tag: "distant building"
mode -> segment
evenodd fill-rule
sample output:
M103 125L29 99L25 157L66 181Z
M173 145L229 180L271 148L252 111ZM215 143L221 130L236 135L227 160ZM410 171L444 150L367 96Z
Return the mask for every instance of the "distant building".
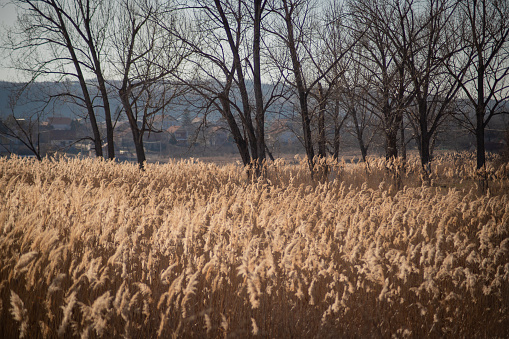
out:
M212 146L218 146L226 144L228 141L229 133L224 127L220 126L211 126L207 131L207 140L209 145Z
M171 135L169 136L174 137L178 145L187 145L188 138L189 134L187 130L181 126L170 126L166 131Z
M67 130L54 129L47 131L47 136L49 143L52 148L62 148L67 147L76 142L77 138L75 131Z
M153 129L158 130L165 130L172 126L176 125L178 120L171 116L167 115L157 115L153 117L152 117L150 121L150 124Z
M55 130L71 130L71 127L72 119L67 117L51 117L47 119L47 126Z

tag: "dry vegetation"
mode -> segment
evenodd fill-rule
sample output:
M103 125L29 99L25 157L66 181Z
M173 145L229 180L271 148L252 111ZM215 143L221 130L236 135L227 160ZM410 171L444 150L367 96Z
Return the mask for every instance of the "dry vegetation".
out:
M276 338L345 337L505 337L509 323L509 165L487 168L490 190L485 194L478 193L474 161L466 154L447 156L434 162L432 178L423 180L417 161L388 163L374 158L366 164L334 163L325 183L310 183L306 163L297 160L293 163L276 162L267 166L264 179L252 183L238 165L219 166L192 161L148 165L143 173L134 165L95 160L49 159L39 162L16 158L0 160L0 336L4 338L89 337L163 338L176 337L241 337L256 336Z

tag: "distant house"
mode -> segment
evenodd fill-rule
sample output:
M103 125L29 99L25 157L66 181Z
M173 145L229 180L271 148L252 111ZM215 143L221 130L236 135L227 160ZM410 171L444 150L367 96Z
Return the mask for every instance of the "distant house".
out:
M228 142L228 139L229 133L224 127L218 126L214 126L210 128L209 128L207 132L208 145L213 146L219 146L224 144Z
M192 119L191 124L194 126L198 127L204 124L205 120L204 121L204 117L194 117L196 118Z
M5 121L0 120L0 155L7 155L12 153L20 155L28 155L32 154L32 150L25 143L31 144L35 147L43 143L43 136L44 128L40 127L30 119L16 118L9 116Z
M167 141L167 134L165 133L157 132L153 132L145 131L144 136L143 138L145 142L162 142Z
M116 125L115 130L113 135L114 137L114 142L116 146L121 148L121 150L130 146L133 142L132 132L129 125L128 121L119 121Z
M188 140L189 135L187 130L181 126L171 126L166 130L170 135L174 137L178 145L186 145Z
M176 125L177 121L174 117L167 115L157 115L153 117L152 117L149 123L152 128L156 130L165 130L174 125Z
M46 132L49 143L52 147L59 148L67 147L74 143L77 139L76 132L69 130L64 130L54 129Z
M67 117L49 117L47 120L47 126L55 130L71 130L71 125L72 119Z

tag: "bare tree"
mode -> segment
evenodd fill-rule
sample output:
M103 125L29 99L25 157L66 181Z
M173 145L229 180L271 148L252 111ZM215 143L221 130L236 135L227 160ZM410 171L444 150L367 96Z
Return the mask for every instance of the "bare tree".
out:
M233 58L228 45L226 44L223 21L217 14L215 4L210 2L197 2L192 5L184 4L181 10L192 15L192 22L187 28L174 30L165 27L168 32L184 42L189 50L193 52L189 59L191 66L187 73L183 74L179 80L190 88L193 94L198 96L199 100L193 101L193 106L201 110L205 115L210 111L218 111L226 121L233 137L244 165L251 164L249 140L245 135L244 128L251 130L250 135L254 135L254 130L241 107L237 103L235 94L239 92L233 90L236 70ZM240 21L236 23L235 30L230 28L239 49L242 33L238 28ZM231 15L235 18L240 16L239 8L237 8L237 16ZM192 31L192 34L187 34L187 31Z
M330 98L335 86L335 83L341 72L338 68L339 63L345 55L354 45L350 45L341 50L336 47L334 51L330 50L332 58L326 62L318 57L324 50L312 42L320 36L316 33L323 29L322 21L318 16L316 4L311 1L303 0L281 0L273 3L272 12L274 17L270 31L275 37L285 52L281 54L275 54L271 61L276 64L279 70L284 76L286 82L294 91L301 120L303 142L311 175L314 176L315 166L315 144L318 149L318 156L322 157L326 155L325 144L325 132L324 115L327 105L327 98ZM316 107L318 132L317 137L313 137L313 101ZM327 87L323 88L322 82L327 82ZM336 23L332 22L331 27Z
M120 4L115 21L114 44L118 54L113 61L113 66L117 71L121 79L120 83L112 82L117 88L124 111L128 119L131 130L136 151L138 164L142 170L146 159L143 141L145 132L159 132L152 123L155 115L161 115L169 103L180 94L179 88L171 78L179 69L186 55L181 43L172 36L167 35L165 30L161 29L161 23L165 22L168 27L176 22L174 15L164 7L156 0L137 1L123 0Z
M398 134L402 123L404 111L413 98L411 82L405 65L408 55L410 42L406 38L406 34L400 30L401 24L409 10L407 2L402 2L389 0L363 1L349 1L349 11L352 16L352 23L357 29L353 31L355 40L358 41L357 59L368 72L364 75L365 79L369 80L367 93L368 109L379 119L381 128L385 138L385 151L387 159L398 156ZM364 31L364 35L360 37L356 31Z
M312 176L314 172L314 161L315 154L311 131L311 116L308 105L308 100L310 93L310 87L306 86L302 65L302 57L299 53L303 52L298 48L301 47L299 43L304 40L303 36L297 35L300 33L304 36L304 26L307 22L305 19L311 9L306 1L297 1L283 0L274 5L273 11L282 19L282 24L276 23L272 29L272 33L282 40L287 49L291 64L287 66L284 60L279 61L282 72L289 66L293 79L290 80L297 93L298 103L302 122L303 134L303 140L309 166Z
M80 0L76 0L75 5L80 16L72 24L78 32L88 48L89 57L92 61L88 63L91 70L96 77L102 101L102 107L104 111L106 128L108 157L110 159L115 159L115 153L112 118L109 100L109 94L103 70L103 48L106 42L106 37L107 27L109 20L108 16L111 12L112 8L107 6L108 1ZM79 27L81 21L83 28Z
M327 8L324 18L325 23L320 35L324 45L322 54L326 60L321 60L322 68L339 57L344 50L350 49L324 79L331 90L329 97L334 128L334 134L332 142L333 149L332 154L337 160L339 151L340 130L346 123L347 129L357 140L363 161L365 161L370 144L374 137L376 129L372 128L374 116L370 111L368 96L370 82L369 73L357 57L360 46L353 40L357 34L351 29L351 15L345 12L345 7L343 3L332 2Z
M253 0L253 58L253 80L255 103L256 142L258 158L258 162L265 160L265 119L264 102L261 78L261 45L262 41L261 32L261 25L264 14L265 8L267 4L267 0Z
M264 127L255 128L252 122L252 106L249 101L249 97L243 65L240 53L242 41L246 37L243 33L243 20L246 13L245 9L241 1L234 2L222 1L214 0L214 8L205 6L203 7L211 14L216 16L219 22L223 27L226 40L233 58L233 67L236 77L236 84L240 93L242 104L242 114L244 129L248 137L251 153L252 160L263 160L265 156L265 148L261 147L262 153L258 154L259 149L257 137L263 138L264 132L261 135L257 136L255 131L263 131ZM259 27L254 26L254 31L258 39L261 38L260 34L261 14L255 12L255 22ZM260 41L258 40L252 45L258 47L258 50L253 52L254 59L259 59L259 47ZM260 76L259 69L260 63L256 63L258 77ZM255 8L260 6L259 2L255 0ZM258 117L257 121L262 122L262 117ZM261 79L257 79L254 83L258 83ZM230 24L231 20L234 26L234 29ZM261 98L257 98L257 102L261 100ZM257 86L259 91L262 88ZM257 8L259 12L262 8Z
M350 65L349 63L351 51L343 53L355 44L349 38L347 24L343 6L341 2L333 1L327 4L323 4L325 9L324 14L321 19L322 23L316 31L316 37L311 38L311 43L315 52L311 53L309 57L318 74L323 75L323 82L327 85L324 89L321 82L318 83L318 96L314 90L311 94L317 102L318 114L317 132L318 156L323 157L330 153L336 160L339 156L340 138L341 130L346 121L347 117L341 104L343 96L342 89L345 84L342 80Z
M457 34L462 50L457 55L454 63L448 65L449 71L459 82L471 110L464 113L463 120L467 127L476 136L477 162L477 168L479 169L485 166L486 159L485 154L485 128L495 115L505 113L504 103L509 97L509 86L507 78L509 71L509 5L508 1L474 0L470 1L460 2L458 10L458 21L462 24L457 26ZM472 110L475 115L471 115Z
M362 161L366 161L368 151L375 136L378 131L375 127L375 115L370 112L374 109L370 107L369 94L369 76L365 68L355 58L356 52L352 51L349 55L348 70L340 78L338 91L339 97L339 105L349 119L349 132L356 138L361 154Z
M87 110L93 133L93 139L97 157L102 155L102 141L95 111L94 99L95 95L91 88L98 87L102 102L101 106L105 115L108 150L108 158L114 158L113 128L108 95L102 65L105 53L104 49L106 37L105 33L111 9L111 2L99 0L58 1L53 0L12 0L15 4L19 5L20 11L18 31L10 31L9 40L11 49L18 58L17 69L31 73L32 81L44 78L59 81L70 77L78 80L82 93L78 97L75 93L66 93L75 99L82 101ZM97 83L91 83L87 80L89 75L95 76Z
M399 34L402 38L393 41L408 41L408 51L404 61L413 85L413 105L408 109L410 121L413 125L419 148L422 166L429 172L429 164L431 160L432 142L435 138L440 125L449 117L452 110L450 109L459 88L459 83L447 71L446 66L450 59L456 51L451 49L449 37L451 33L451 28L448 24L455 12L457 1L441 0L430 0L423 4L409 0L406 4L404 16L400 16L400 27Z
M42 160L43 152L41 149L40 134L40 129L41 118L44 118L45 111L48 106L48 102L41 102L41 105L33 106L33 97L30 101L32 107L28 109L22 105L25 103L23 99L27 96L33 95L30 91L30 87L22 84L11 85L8 89L11 93L9 99L9 103L11 114L0 121L0 135L8 139L11 142L20 143L26 147L38 160ZM15 150L9 146L3 145L2 143L2 147L11 154ZM16 114L19 107L23 110L23 114Z
M206 102L205 109L209 110L213 108L219 112L227 122L244 164L244 165L261 164L266 156L267 148L265 144L265 116L268 109L278 96L277 91L277 78L266 90L262 85L264 38L263 22L266 14L266 1L257 0L253 2L243 1L218 1L199 0L194 2L182 4L182 9L193 14L192 30L200 39L193 39L179 32L175 33L194 52L190 60L194 65L193 72L180 79L188 84ZM255 166L256 175L261 174L259 166ZM263 79L270 79L270 74Z

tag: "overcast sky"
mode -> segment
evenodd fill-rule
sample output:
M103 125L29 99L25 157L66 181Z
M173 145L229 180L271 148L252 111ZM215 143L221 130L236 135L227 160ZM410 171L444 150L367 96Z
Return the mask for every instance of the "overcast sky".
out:
M9 4L10 0L0 0L0 43L4 44L3 43L3 39L5 36L5 32L6 28L12 26L16 20L16 10L15 5ZM0 48L0 81L5 80L7 81L12 80L12 81L16 80L14 72L10 71L5 67L8 60L6 60L6 55L4 50Z

